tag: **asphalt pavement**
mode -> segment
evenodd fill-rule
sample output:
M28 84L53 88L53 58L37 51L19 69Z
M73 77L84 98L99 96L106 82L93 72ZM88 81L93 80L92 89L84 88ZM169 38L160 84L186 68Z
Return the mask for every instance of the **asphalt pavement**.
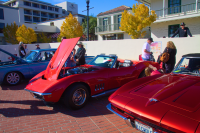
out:
M107 101L108 97L103 97L96 99L92 98L85 107L79 110L72 110L67 108L60 102L50 106L47 106L41 101L32 97L32 95L28 92L24 91L25 86L27 85L28 81L25 81L19 85L15 86L11 86L1 85L0 88L0 133L63 133L67 132L76 133L80 133L84 132L88 133L92 132L94 133L98 132L113 133L140 133L135 129L126 125L124 121L118 116L107 110L106 106L109 102Z

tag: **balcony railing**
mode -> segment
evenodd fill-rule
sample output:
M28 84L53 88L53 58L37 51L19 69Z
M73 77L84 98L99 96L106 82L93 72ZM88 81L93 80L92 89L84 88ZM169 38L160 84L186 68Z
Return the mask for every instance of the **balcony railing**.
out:
M157 15L157 19L160 19L168 17L175 15L186 15L195 13L199 13L198 12L200 8L200 1L197 6L197 10L196 7L196 3L193 3L185 5L177 6L175 7L165 8L163 12L163 9L159 10L157 10L155 11ZM164 16L163 14L164 12Z
M95 33L102 32L108 32L115 31L119 31L120 29L119 30L120 24L118 23L116 24L104 25L100 25L97 27L95 27Z
M48 15L42 14L41 13L41 17L48 17Z
M25 18L25 21L32 22L32 19Z
M40 16L40 13L37 13L33 12L33 15L36 16Z
M24 14L28 15L32 15L32 12L26 11L24 11Z

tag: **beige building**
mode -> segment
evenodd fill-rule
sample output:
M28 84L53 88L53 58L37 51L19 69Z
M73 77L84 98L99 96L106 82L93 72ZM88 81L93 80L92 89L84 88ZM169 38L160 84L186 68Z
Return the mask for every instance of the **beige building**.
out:
M149 5L150 9L155 11L157 15L157 19L151 26L151 36L154 38L160 38L164 36L167 37L171 37L180 26L180 25L183 21L190 30L193 36L195 36L200 35L200 4L199 0L136 0L139 2Z
M126 33L123 31L122 31L119 29L122 15L122 11L123 13L125 9L126 10L131 13L132 13L132 9L133 8L122 5L122 6L112 9L108 11L99 13L97 16L97 27L95 29L95 34L98 35L98 39L99 41L106 40L114 40L127 39L131 39L131 36L130 36ZM146 32L147 33L145 37L143 38L147 38L150 37L150 28L148 27L144 29Z

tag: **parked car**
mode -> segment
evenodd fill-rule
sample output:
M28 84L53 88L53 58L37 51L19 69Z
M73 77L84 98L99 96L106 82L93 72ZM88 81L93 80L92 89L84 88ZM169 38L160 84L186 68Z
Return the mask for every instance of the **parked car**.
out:
M172 73L168 74L160 74L135 80L126 84L120 88L109 97L109 103L107 107L108 109L122 118L131 126L143 132L148 133L166 133L171 132L181 133L185 132L190 133L196 133L200 132L200 127L199 123L200 119L200 59L200 53L195 54L190 54L184 55L174 69Z
M0 48L1 56L7 59L7 57L10 59L6 60L2 60L0 63L0 85L3 81L4 82L10 85L14 85L19 84L22 79L26 79L34 77L37 74L46 69L47 66L50 60L54 54L56 50L57 49L47 49L31 50L23 59L16 56Z
M54 56L49 63L46 70L37 75L31 79L29 83L26 87L25 90L31 93L34 97L42 100L46 102L50 102L54 103L59 101L61 99L65 104L73 109L78 109L84 106L90 97L95 97L103 95L109 93L114 92L116 89L130 81L145 76L144 69L150 64L158 68L159 64L154 62L143 62L127 60L121 60L115 55L98 55L90 62L88 64L77 67L70 68L64 67L64 64L69 55L76 44L79 38L75 38L73 39L66 39L61 43ZM69 43L71 45L65 45Z

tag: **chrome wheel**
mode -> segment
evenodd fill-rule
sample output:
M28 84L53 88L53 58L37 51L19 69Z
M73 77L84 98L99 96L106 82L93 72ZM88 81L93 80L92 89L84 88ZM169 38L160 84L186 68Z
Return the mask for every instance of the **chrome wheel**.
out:
M86 99L86 91L82 88L80 88L76 90L73 95L72 100L75 105L79 106L85 103Z
M6 79L7 83L11 85L15 85L19 83L21 79L20 74L16 72L10 72L12 73L8 73L6 77Z

